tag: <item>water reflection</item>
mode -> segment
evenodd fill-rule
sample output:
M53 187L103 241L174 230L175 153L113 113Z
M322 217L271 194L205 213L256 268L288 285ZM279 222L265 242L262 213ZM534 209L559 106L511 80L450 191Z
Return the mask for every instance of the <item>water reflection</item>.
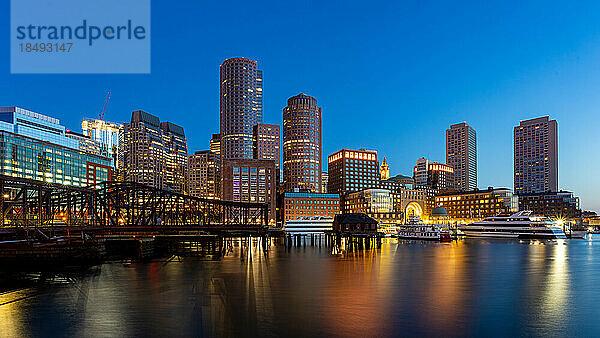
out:
M300 336L481 335L593 335L600 327L583 309L594 309L600 298L600 293L594 289L600 281L600 265L593 258L600 246L583 241L559 241L555 242L472 240L444 243L384 240L380 248L365 250L346 250L309 242L298 246L284 246L282 241L263 242L259 239L242 238L228 242L222 259L214 261L191 257L134 264L105 264L98 272L77 277L63 277L64 282L38 282L0 294L0 336L21 336L57 334L73 336L129 336L150 335L173 336Z

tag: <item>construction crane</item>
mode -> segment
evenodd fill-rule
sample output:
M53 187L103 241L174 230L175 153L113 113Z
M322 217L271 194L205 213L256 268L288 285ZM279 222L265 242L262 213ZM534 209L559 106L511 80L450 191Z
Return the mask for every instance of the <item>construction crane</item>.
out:
M110 90L107 94L105 101L105 103L103 109L99 115L99 119L102 120L103 120L104 116L106 110L110 95Z

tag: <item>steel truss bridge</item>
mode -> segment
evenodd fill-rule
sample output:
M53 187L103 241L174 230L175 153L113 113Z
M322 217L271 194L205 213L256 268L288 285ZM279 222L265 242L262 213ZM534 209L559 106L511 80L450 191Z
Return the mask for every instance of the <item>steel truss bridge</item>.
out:
M199 198L164 190L133 182L118 182L108 181L86 187L69 186L23 178L0 175L0 204L1 208L0 225L11 227L39 227L48 226L122 228L129 227L172 227L236 228L265 229L268 225L268 204L225 201Z

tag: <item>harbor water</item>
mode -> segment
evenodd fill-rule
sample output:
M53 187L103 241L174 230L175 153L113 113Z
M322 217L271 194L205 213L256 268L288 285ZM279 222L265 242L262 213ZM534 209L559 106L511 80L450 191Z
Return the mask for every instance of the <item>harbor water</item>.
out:
M2 275L0 299L0 337L57 336L316 336L596 336L600 331L597 309L600 302L600 237L587 239L532 241L490 239L468 239L445 243L384 239L380 248L347 251L308 241L299 245L284 245L282 240L273 240L265 250L259 240L246 241L235 240L224 256L215 261L196 257L175 257L144 262L110 262L83 272L20 276Z

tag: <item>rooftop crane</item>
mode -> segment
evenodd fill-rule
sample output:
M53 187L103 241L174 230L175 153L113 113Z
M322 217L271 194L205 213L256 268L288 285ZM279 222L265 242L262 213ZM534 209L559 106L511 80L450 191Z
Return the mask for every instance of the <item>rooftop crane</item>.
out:
M99 115L99 119L102 120L103 120L106 109L109 100L110 94L110 90L107 94L105 101L105 103L103 109Z

